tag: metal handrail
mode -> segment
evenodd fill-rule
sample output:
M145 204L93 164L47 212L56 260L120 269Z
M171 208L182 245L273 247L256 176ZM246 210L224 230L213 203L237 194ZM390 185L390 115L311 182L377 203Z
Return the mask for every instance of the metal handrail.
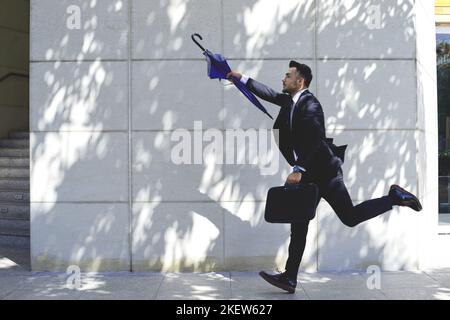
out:
M16 72L10 72L0 78L0 82L7 79L8 78L12 76L22 77L25 78L29 78L29 74L20 73Z

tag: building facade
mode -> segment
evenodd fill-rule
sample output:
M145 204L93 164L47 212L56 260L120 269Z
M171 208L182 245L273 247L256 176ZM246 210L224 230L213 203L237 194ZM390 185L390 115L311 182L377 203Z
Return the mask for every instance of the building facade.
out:
M411 270L450 265L450 237L445 226L439 223L435 13L433 2L423 0L387 0L383 1L317 0L274 1L258 0L110 0L31 0L30 49L30 194L31 254L33 270L64 270L71 265L77 265L84 271L186 271L283 269L289 241L289 225L268 224L264 220L265 196L270 187L283 184L290 168L277 152L249 155L249 161L239 161L242 150L252 149L244 140L237 144L224 144L226 156L235 151L235 161L226 161L210 143L240 133L249 141L255 136L261 141L274 123L250 105L239 92L224 82L208 80L202 51L189 39L192 32L202 34L204 47L227 56L230 66L278 90L290 59L309 64L313 71L311 90L320 100L324 108L327 133L336 143L349 145L344 166L345 182L355 204L387 194L390 184L398 184L418 195L423 205L420 213L401 207L354 228L345 227L324 200L320 202L315 219L310 222L307 244L301 268L308 271L365 269L372 264L387 270ZM273 171L263 173L256 160L262 156L277 164ZM278 107L262 102L273 116L278 113Z

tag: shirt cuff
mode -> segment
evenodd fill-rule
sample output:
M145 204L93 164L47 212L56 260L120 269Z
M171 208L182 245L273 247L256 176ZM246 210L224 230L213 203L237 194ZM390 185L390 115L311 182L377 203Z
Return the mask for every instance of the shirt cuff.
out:
M293 172L298 172L305 173L306 171L306 169L300 166L296 165L293 167Z
M250 78L246 75L242 74L240 81L241 82L244 84L246 84L249 79Z

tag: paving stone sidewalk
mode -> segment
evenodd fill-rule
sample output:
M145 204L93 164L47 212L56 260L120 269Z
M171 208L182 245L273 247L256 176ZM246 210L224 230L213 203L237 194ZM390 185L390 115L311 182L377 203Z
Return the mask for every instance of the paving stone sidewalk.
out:
M0 267L0 300L23 299L31 300L40 299L116 299L172 300L232 299L241 300L290 300L343 299L348 300L373 299L377 300L408 299L420 300L429 299L443 299L450 300L450 270L434 270L423 272L381 272L380 277L379 288L368 289L377 284L369 279L371 275L359 272L301 273L298 278L299 283L295 294L287 294L268 284L258 276L257 272L192 273L131 273L127 272L111 273L81 273L80 278L80 287L71 289L72 284L68 283L68 276L64 273L29 272L19 267L6 267L4 262Z

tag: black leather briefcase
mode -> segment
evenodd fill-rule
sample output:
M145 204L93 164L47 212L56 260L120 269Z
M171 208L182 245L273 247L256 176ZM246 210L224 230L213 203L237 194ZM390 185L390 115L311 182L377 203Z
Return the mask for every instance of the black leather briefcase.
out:
M269 189L267 196L265 211L265 221L272 223L288 223L312 220L315 216L316 207L318 196L318 186L312 183L301 183L294 186L285 186L273 187Z

